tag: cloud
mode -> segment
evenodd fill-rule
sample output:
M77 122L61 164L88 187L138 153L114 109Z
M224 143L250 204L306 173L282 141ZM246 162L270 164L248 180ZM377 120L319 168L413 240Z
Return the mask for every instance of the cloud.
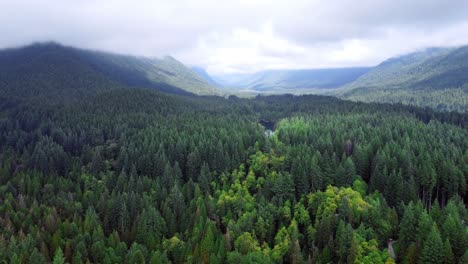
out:
M135 1L125 0L29 0L0 1L0 25L0 48L27 44L31 42L53 40L78 47L104 50L121 53L150 56L172 55L187 64L195 64L205 67L212 73L257 71L265 69L338 67L374 65L389 57L432 46L448 46L468 44L468 20L468 2L456 0L390 0L386 1L364 0L330 0L326 1L310 0L243 0L239 1L191 0L174 0L170 1L146 0Z

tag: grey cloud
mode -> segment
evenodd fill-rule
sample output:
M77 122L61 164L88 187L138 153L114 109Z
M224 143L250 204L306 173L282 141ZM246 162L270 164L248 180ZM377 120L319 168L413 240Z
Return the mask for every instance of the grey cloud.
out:
M327 42L337 41L348 38L375 38L384 34L390 29L396 29L400 28L422 30L428 33L445 27L452 24L468 21L468 1L450 0L414 0L410 1L404 0L383 1L367 0L356 1L350 0L332 0L317 4L313 2L302 7L293 13L289 13L285 16L279 17L275 24L279 33L302 43Z
M468 43L468 37L463 34L468 27L468 1L450 0L390 0L386 1L364 0L330 0L326 1L310 0L242 0L238 1L192 0L155 1L105 0L98 1L88 0L22 0L8 1L0 1L0 48L27 44L31 42L52 40L73 46L139 55L154 56L172 55L188 64L197 64L218 72L227 71L251 71L278 67L299 68L334 67L356 65L372 65L388 57L429 46L456 45ZM264 25L270 25L269 31L265 31Z

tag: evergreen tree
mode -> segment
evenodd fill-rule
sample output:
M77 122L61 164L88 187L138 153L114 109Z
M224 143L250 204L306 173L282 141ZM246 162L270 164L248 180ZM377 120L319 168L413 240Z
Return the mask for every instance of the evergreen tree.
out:
M429 264L433 263L435 264L440 263L444 263L445 258L447 254L444 249L444 244L441 238L436 226L434 225L431 230L426 240L424 241L420 259L419 258L419 263Z
M468 261L468 250L466 250L464 254L462 256L459 261L459 263L467 263Z
M455 258L453 253L452 250L450 243L448 239L446 239L444 243L444 248L445 258L444 263L447 264L454 264L455 262Z
M453 207L453 203L449 202L448 206L446 207L445 212L448 213L442 226L442 233L444 237L449 239L452 248L455 255L459 257L463 254L468 244L468 237L467 233L466 228L463 227L462 221L459 216L458 211Z
M45 264L46 262L46 261L43 255L39 253L40 252L36 249L38 248L34 248L29 257L29 259L28 263L33 264Z
M96 90L96 79L90 78L85 89L67 89L83 79L59 74L63 67L41 66L41 72L52 72L65 81L56 89L37 80L27 86L34 73L13 89L5 79L9 65L24 65L0 58L0 87L0 263L62 263L66 260L72 263L252 263L394 263L387 252L389 238L396 239L397 258L405 263L430 262L467 263L466 196L466 176L468 172L467 117L466 113L446 113L399 105L363 104L319 96L259 96L254 98L178 96L145 89L131 89L111 84L108 90ZM62 58L64 52L52 52L43 58L54 61L77 63L85 59L79 51L73 60ZM274 135L265 138L263 129L258 123L259 118L276 121ZM27 55L35 63L37 57ZM48 96L37 98L44 91Z
M285 201L290 200L294 197L294 184L292 178L290 174L285 173L283 174L279 174L276 179L272 188L272 190L275 195L274 194L274 199L277 203L278 205L282 205Z
M100 172L104 171L106 166L104 160L102 156L101 151L95 151L94 155L93 156L90 169L93 174L97 174Z
M408 247L410 243L416 241L417 227L417 217L415 209L414 211L414 206L412 202L410 202L405 208L403 217L400 224L399 228L400 232L399 233L399 239L403 248L404 248Z
M201 169L199 178L199 182L201 190L206 194L210 194L211 190L211 186L212 178L211 173L209 169L208 164L204 163L203 164L201 167Z
M61 248L58 248L55 253L55 255L53 259L53 264L63 264L65 263L65 259L63 254L63 250L62 252Z
M186 177L185 180L192 179L197 179L198 174L201 168L201 160L200 155L197 148L194 148L196 149L187 156L186 173L185 172Z
M167 259L167 255L165 252L161 253L160 251L154 251L151 256L150 260L150 264L166 264L170 263L168 257Z

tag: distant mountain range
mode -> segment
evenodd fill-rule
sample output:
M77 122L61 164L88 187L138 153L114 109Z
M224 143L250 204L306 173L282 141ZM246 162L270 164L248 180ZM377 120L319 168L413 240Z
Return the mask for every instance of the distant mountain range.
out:
M331 95L346 99L369 102L376 102L399 103L421 106L428 106L440 110L468 111L468 46L454 48L432 48L389 59L374 67L359 67L327 69L279 70L270 70L249 74L228 74L211 77L228 92L272 93L319 93Z
M131 56L72 48L51 42L35 44L20 48L0 50L0 95L17 95L22 97L35 94L68 95L72 94L76 95L99 90L123 87L136 87L154 89L169 93L184 94L219 94L219 90L205 81L190 69L172 57L165 57L161 59ZM44 93L47 89L48 93Z
M0 50L0 100L5 97L14 98L58 96L69 99L103 90L127 87L154 89L168 93L192 95L217 95L247 93L253 94L264 93L319 93L331 95L345 99L368 102L377 102L400 103L421 106L428 106L440 110L468 111L468 46L456 48L433 48L389 59L374 67L359 67L328 69L270 70L249 74L231 74L211 76L202 68L194 66L190 68L169 56L161 59L131 56L73 48L51 42L35 44L19 48Z
M294 92L312 89L331 89L340 87L355 80L367 72L372 68L364 67L355 67L353 68L312 69L288 70L268 70L250 74L231 74L216 76L215 80L227 88L234 88L259 92Z

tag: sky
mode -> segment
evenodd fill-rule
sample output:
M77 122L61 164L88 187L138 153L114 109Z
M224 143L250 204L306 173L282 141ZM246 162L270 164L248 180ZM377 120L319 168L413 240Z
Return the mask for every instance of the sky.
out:
M331 68L357 66L373 66L388 58L431 47L468 45L468 1L462 0L289 0L241 0L233 1L211 0L23 0L0 0L0 49L29 44L33 42L53 41L72 46L120 53L153 57L172 56L186 64L201 66L212 74L253 72L270 69Z

